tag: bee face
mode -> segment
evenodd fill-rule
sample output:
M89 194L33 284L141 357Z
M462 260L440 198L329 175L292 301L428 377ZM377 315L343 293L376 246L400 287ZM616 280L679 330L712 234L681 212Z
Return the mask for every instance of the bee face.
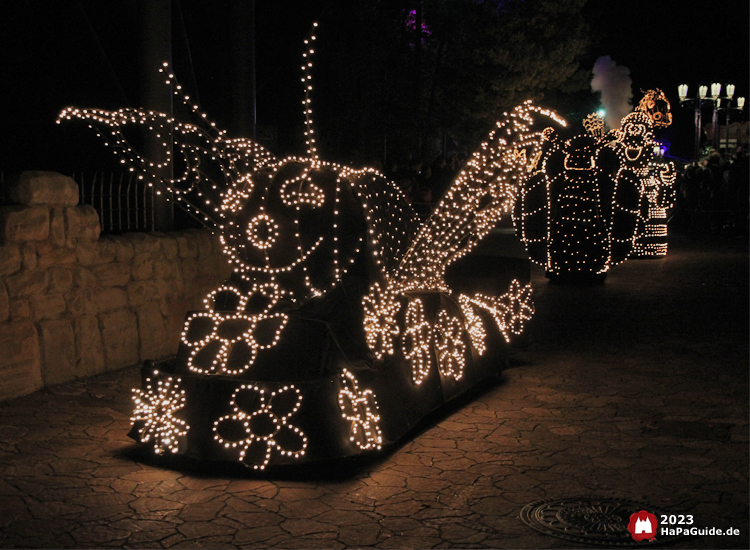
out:
M624 153L624 160L626 165L631 169L644 167L648 161L648 155L644 154L644 150L652 143L653 136L651 120L649 116L645 113L636 111L629 114L623 120L619 139L618 141Z
M242 276L249 280L272 278L278 281L286 291L296 296L325 291L338 280L363 245L364 225L362 221L353 221L350 212L362 210L351 192L351 182L334 167L317 161L302 159L290 159L278 163L244 178L235 189L224 197L224 208L227 221L223 236L225 250ZM340 216L345 211L348 217Z

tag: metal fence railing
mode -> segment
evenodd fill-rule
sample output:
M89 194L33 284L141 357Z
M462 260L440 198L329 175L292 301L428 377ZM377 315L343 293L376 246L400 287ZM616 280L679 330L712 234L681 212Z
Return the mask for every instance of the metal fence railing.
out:
M102 233L143 232L153 231L155 226L153 189L137 179L135 173L91 173L84 172L72 174L79 187L79 203L93 206L99 215ZM0 170L0 205L12 204L7 197L6 189L7 175Z
M115 233L141 231L146 232L153 231L155 225L153 188L137 180L135 173L80 173L72 175L79 186L80 204L92 205L98 212L103 233Z

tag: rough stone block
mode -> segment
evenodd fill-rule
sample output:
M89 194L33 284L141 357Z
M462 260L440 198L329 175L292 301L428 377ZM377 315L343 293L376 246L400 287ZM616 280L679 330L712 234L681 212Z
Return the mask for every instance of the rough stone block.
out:
M0 284L0 323L4 322L9 318L10 310L10 304L7 292L4 285Z
M48 282L48 275L46 271L40 271L23 271L11 276L6 279L6 284L10 298L23 297L30 296L36 294L43 293L47 290Z
M39 171L26 171L12 177L8 183L8 196L10 200L16 203L29 206L36 205L54 205L73 206L78 204L79 198L79 189L77 183L71 178L55 172Z
M171 277L167 278L168 283L172 285L176 292L180 293L184 293L186 288L185 285L185 281L180 263L174 262L171 269L172 273Z
M76 248L76 254L79 264L85 266L97 265L104 263L109 263L113 261L117 252L117 248L112 240L102 239L94 242L80 242Z
M42 387L41 365L38 334L32 322L12 322L0 324L0 381L0 401L28 394Z
M104 349L98 320L96 316L90 315L86 315L76 318L74 324L77 364L76 365L76 376L80 378L101 373L105 371L105 362Z
M130 233L122 236L122 238L128 240L131 244L135 255L144 254L150 254L159 249L159 239L151 235L144 233Z
M68 248L52 246L50 242L41 242L36 244L36 251L38 259L37 269L46 269L53 266L60 266L62 265L71 266L76 263L76 254L74 250Z
M173 277L173 273L175 268L175 263L165 260L160 260L155 262L154 263L153 270L155 278L164 278L169 279Z
M103 312L123 308L127 306L127 294L125 290L117 287L109 287L95 290L94 297L94 302L98 312Z
M51 243L56 246L65 246L66 242L65 219L64 209L57 207L51 209L50 216L50 233L49 235Z
M71 270L73 278L73 283L74 287L79 288L85 287L90 288L98 284L98 282L95 274L91 269L77 265L74 265Z
M154 273L154 262L150 253L139 253L133 258L132 267L132 278L135 280L143 280L150 279Z
M65 208L66 231L68 242L73 245L80 241L96 241L99 237L101 232L101 228L98 214L92 205L80 205L78 206Z
M73 288L73 269L62 267L49 268L48 279L48 287L50 292L66 293Z
M64 297L60 294L40 294L29 297L29 302L31 309L33 318L36 320L59 318L66 310L66 303Z
M177 236L178 254L180 258L196 258L198 255L198 244L193 233L186 232L181 235Z
M134 255L132 243L129 239L119 236L113 236L111 237L105 237L105 239L111 240L116 250L116 260L120 262L126 262L132 259Z
M178 245L176 240L171 236L166 235L159 239L160 245L166 259L171 260L177 257L178 251Z
M22 256L23 268L27 270L31 270L36 269L38 262L37 251L34 243L30 242L25 242L20 246Z
M18 245L11 244L9 245L0 246L0 277L2 277L13 274L20 270L22 266L22 256Z
M202 231L198 230L200 231L196 231L196 236L198 244L199 254L199 258L202 260L207 260L213 255L213 251L212 234L207 231Z
M9 304L9 317L11 321L24 320L29 319L31 315L29 300L25 298L19 298L15 299L10 299Z
M75 289L66 295L67 310L74 318L83 315L87 315L95 314L99 312L97 300L97 293L96 289L89 287L84 288L79 288Z
M42 378L45 385L61 384L75 379L75 337L71 323L68 319L43 320L39 324L40 341L43 361L42 372Z
M127 285L126 289L128 300L128 305L131 307L138 308L149 302L159 303L163 298L157 294L155 282L151 280L146 280L144 281L133 281Z
M107 370L114 370L138 364L138 339L137 322L135 314L126 308L100 314L99 318L102 334Z
M50 224L50 212L48 207L42 206L21 207L17 206L0 207L0 241L6 243L19 243L30 241L46 240L49 236Z
M199 276L199 266L196 260L187 258L181 261L181 271L184 282L187 289L192 289Z
M164 358L169 355L171 347L167 337L166 326L158 305L152 303L144 306L137 311L138 327L140 342L139 352L140 360Z
M101 286L109 287L110 286L125 286L131 278L130 266L125 263L117 262L94 266L92 270L95 274Z

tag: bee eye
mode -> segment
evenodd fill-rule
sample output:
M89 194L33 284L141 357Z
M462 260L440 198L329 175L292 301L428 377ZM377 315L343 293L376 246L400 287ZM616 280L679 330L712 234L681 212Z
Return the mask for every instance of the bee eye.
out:
M290 207L302 205L308 205L314 208L321 207L325 201L325 193L321 188L313 183L309 177L301 179L296 179L288 181L282 187L280 192L282 200L286 206Z
M255 247L261 250L267 249L273 246L279 235L279 227L267 214L260 214L249 221L246 232L249 242Z

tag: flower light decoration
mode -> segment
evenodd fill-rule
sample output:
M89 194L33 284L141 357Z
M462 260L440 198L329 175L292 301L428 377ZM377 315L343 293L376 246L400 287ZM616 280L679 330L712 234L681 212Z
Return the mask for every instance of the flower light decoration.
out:
M513 279L507 292L498 296L454 292L444 280L447 266L466 255L511 210L528 177L539 172L539 161L550 139L566 122L553 112L527 102L504 114L488 137L454 181L430 217L422 224L396 185L374 169L355 169L319 160L312 115L313 34L305 41L303 76L307 156L279 159L251 140L229 139L185 93L165 63L161 70L185 109L184 119L144 110L65 109L57 120L79 119L88 123L145 184L172 191L177 202L216 232L233 270L231 278L206 296L204 311L188 312L177 358L145 366L130 435L138 441L203 459L235 460L254 469L376 450L400 438L424 415L497 371L498 356L532 316L531 286ZM171 134L175 152L163 140L163 162L155 162L133 149L126 135L135 127L161 138ZM163 391L151 388L155 378L170 380ZM173 420L175 406L186 416L185 425ZM171 161L174 177L164 178L162 169Z
M254 469L264 469L270 462L274 453L295 459L304 455L307 445L307 438L303 432L289 422L301 406L302 398L300 391L293 386L284 386L277 390L269 393L257 386L243 384L232 395L230 402L232 414L221 417L213 423L214 439L227 449L239 449L238 460Z
M155 454L162 454L166 451L177 453L180 449L185 447L185 438L190 428L186 421L178 416L185 406L185 392L181 387L181 379L168 376L163 376L158 371L154 371L145 377L143 390L134 390L133 398L136 405L133 415L134 428L139 435L141 441L145 443L152 442Z
M654 154L653 127L665 127L672 121L668 103L660 90L647 92L636 111L623 118L620 130L604 133L603 124L599 115L590 115L582 122L587 132L565 140L551 132L545 135L545 150L535 172L522 186L514 211L514 221L531 259L544 267L549 278L603 278L611 267L633 256L666 254L666 208L670 208L674 169L672 163L659 163Z
M341 374L342 388L338 394L338 401L342 416L350 422L349 439L356 444L360 450L381 449L383 441L382 434L379 424L380 420L377 402L372 390L360 390L358 381L354 375L345 368Z

